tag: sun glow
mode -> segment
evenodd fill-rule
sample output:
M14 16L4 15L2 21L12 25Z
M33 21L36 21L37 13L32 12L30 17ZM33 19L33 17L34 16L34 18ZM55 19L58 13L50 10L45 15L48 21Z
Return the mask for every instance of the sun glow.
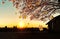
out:
M27 20L21 19L23 20L20 20L19 24L19 28L40 28L38 27L42 26L42 28L49 28L47 27L49 26L44 23L39 21L33 20Z
M25 23L22 21L19 22L19 27L22 28L25 26Z

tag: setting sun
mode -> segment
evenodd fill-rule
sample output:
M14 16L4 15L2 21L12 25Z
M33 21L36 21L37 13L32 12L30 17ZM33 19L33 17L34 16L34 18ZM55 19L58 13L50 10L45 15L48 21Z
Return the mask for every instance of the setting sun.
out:
M25 26L25 23L22 21L19 22L19 27L22 28L26 27Z
M18 24L18 28L40 28L38 27L42 26L42 28L48 28L48 25L47 25L40 21L41 22L34 20L25 20L24 19L20 20L20 22Z

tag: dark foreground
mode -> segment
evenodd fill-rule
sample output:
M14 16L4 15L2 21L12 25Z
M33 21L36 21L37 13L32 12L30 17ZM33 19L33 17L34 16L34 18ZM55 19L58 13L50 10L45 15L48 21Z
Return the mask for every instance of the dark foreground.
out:
M60 37L59 34L55 33L45 33L33 32L34 33L28 32L0 32L0 39L56 39Z

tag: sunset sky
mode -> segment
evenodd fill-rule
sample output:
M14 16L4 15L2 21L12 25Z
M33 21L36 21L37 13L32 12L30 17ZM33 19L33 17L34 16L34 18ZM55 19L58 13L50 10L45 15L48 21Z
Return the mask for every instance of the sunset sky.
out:
M0 27L9 26L7 27L12 27L19 24L20 21L19 16L20 15L16 14L16 10L17 11L15 7L14 8L12 2L10 2L7 0L3 5L1 0L0 0ZM55 18L57 15L60 15L59 11L55 14L54 13ZM34 22L35 22L35 21L34 20Z
M4 4L1 3L1 0L0 1L0 27L6 26L6 25L10 27L10 26L17 25L17 24L19 20L18 15L15 14L16 10L15 6L14 8L12 2L5 1L7 2Z

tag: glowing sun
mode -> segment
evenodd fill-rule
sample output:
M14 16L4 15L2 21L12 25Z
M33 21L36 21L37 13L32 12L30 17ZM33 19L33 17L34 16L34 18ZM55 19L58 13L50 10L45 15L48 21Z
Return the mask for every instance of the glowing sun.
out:
M25 23L22 21L19 22L19 27L22 28L26 27L25 26Z

